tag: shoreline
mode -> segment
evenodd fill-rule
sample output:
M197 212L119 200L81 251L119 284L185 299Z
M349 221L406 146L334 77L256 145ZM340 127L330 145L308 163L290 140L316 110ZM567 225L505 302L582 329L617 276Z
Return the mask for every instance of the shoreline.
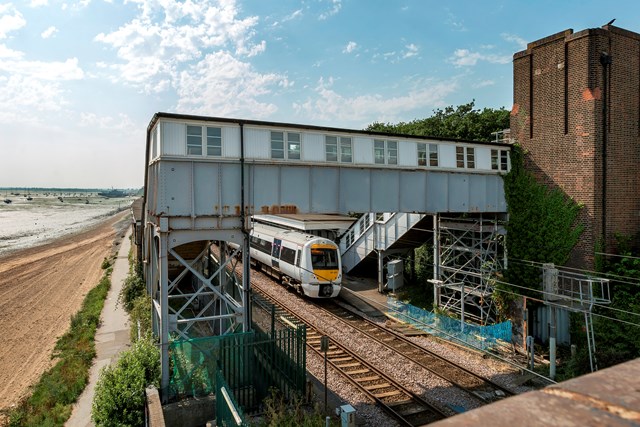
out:
M78 312L87 293L98 284L103 272L101 266L104 259L114 256L131 224L129 211L122 210L73 232L61 235L43 244L19 249L0 256L0 322L6 326L5 341L7 345L0 348L0 411L16 404L30 392L29 387L39 381L40 377L56 362L52 357L55 344L59 337L69 329L71 318Z

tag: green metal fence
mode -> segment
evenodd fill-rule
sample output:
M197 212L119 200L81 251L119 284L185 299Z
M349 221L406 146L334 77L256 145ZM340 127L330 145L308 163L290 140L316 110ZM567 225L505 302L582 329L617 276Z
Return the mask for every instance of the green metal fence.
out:
M218 388L217 373L226 381L225 390L230 393L245 412L257 410L264 398L270 394L272 388L278 389L287 400L304 394L306 378L306 328L300 327L275 331L270 334L257 331L219 336L175 341L170 344L169 350L172 373L168 392L170 400L178 400L183 398L208 395L216 392Z
M242 409L239 406L230 390L230 389L220 371L216 371L216 425L221 426L246 426L250 425L245 420Z

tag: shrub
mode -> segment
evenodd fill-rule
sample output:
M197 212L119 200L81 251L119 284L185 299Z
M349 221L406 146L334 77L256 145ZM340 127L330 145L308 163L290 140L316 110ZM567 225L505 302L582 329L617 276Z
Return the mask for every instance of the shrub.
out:
M150 338L137 340L130 350L122 352L119 361L114 365L108 366L102 369L96 386L92 409L92 419L97 426L143 426L144 419L145 388L149 385L159 385L160 371L160 354Z

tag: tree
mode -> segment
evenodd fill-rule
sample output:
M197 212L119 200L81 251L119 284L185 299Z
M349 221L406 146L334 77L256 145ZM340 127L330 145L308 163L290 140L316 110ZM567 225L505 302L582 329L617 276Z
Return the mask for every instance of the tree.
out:
M366 128L367 131L391 133L398 133L414 135L467 140L490 141L492 132L501 131L509 127L509 111L503 108L497 109L485 108L481 110L475 108L475 100L457 107L449 106L443 110L437 108L431 117L423 119L418 119L408 122L400 122L396 124L374 122Z

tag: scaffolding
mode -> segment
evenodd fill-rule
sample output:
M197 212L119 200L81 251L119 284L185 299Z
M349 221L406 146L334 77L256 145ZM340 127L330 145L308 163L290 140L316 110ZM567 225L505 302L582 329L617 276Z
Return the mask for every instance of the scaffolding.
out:
M434 218L434 279L430 281L434 284L434 302L439 308L460 316L462 325L466 319L482 325L495 323L497 318L492 296L496 273L502 270L506 263L506 250L504 246L504 214L486 214L455 216L436 214Z

